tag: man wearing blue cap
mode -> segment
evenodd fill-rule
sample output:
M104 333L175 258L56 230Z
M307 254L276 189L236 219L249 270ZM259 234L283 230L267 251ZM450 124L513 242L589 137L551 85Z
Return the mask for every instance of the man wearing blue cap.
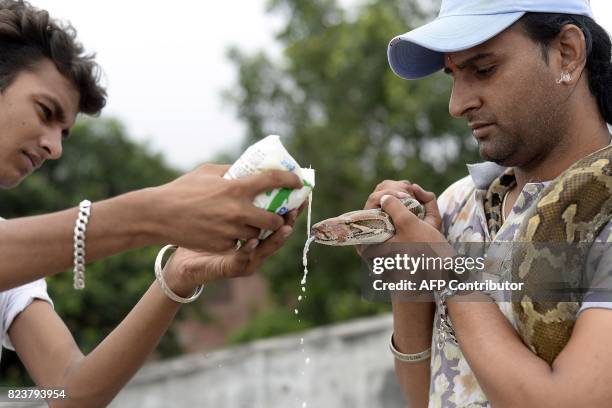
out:
M500 1L444 0L438 17L432 22L391 40L387 53L392 70L402 78L414 80L443 69L454 78L449 110L452 116L466 119L486 163L469 166L470 175L447 189L438 199L418 186L389 180L381 183L366 205L366 209L381 205L396 224L395 242L482 242L536 240L536 232L557 229L567 243L587 229L584 241L591 245L585 266L605 290L610 288L608 277L612 276L612 251L593 252L594 243L612 243L610 133L606 123L612 123L612 73L610 36L594 21L588 0L536 1ZM586 293L579 303L558 303L546 313L525 309L537 302L459 302L457 294L446 290L435 294L436 304L393 301L394 331L391 341L398 379L411 407L604 407L612 402L612 352L612 303L595 293ZM428 214L423 222L418 219L397 200L398 191L412 194L425 205ZM568 199L565 188L571 174L574 182L601 186L596 190L580 190ZM552 219L541 208L556 208L561 201L569 203ZM534 275L532 269L520 279ZM534 333L545 333L535 340Z

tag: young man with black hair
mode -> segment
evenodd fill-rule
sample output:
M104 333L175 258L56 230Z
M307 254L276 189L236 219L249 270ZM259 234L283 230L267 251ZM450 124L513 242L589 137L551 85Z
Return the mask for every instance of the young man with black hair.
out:
M564 226L560 233L570 235L577 229L574 219L585 204L590 207L611 193L609 152L611 136L607 124L612 122L612 77L610 36L594 22L588 0L509 2L500 1L444 0L437 20L391 40L388 51L389 61L394 72L405 79L416 79L442 69L452 76L453 86L449 109L452 116L466 119L486 163L469 166L470 175L451 186L439 198L417 186L394 181L382 181L365 205L368 209L379 205L391 215L398 231L392 242L428 242L451 248L450 244L471 241L492 242L513 241L523 236L523 220L535 221L526 227L539 228L538 219L526 216L564 193L556 179L569 168L591 156L602 157L592 167L600 166L603 187L594 195L575 199L554 222ZM393 301L394 332L390 346L396 358L396 374L411 407L609 407L612 400L612 351L612 301L588 292L574 310L568 302L565 319L541 319L541 325L569 322L572 335L559 351L529 348L528 336L520 330L522 322L508 302L465 302L456 294L442 291L435 294L436 304ZM604 249L597 254L590 253L587 262L602 289L611 289L612 251ZM610 243L612 236L610 207L591 208L601 222L589 245ZM421 222L396 199L399 192L410 193L424 204L428 214ZM544 195L549 202L540 202Z
M205 282L251 274L269 256L281 247L292 230L298 210L283 217L252 206L252 200L258 193L282 187L300 188L300 179L288 172L274 172L232 181L221 178L229 166L206 165L166 185L145 189L93 204L84 200L78 208L51 214L0 222L0 341L5 347L14 348L38 387L64 388L67 399L50 401L51 406L97 407L107 405L143 363L167 328L181 304L195 300ZM46 161L59 159L66 139L78 113L98 114L105 104L106 93L98 82L98 67L76 40L74 30L51 19L46 11L38 10L20 0L0 0L0 188L13 188ZM82 354L64 323L53 310L43 277L60 272L74 265L75 287L83 287L85 262L146 245L159 245L168 241L180 246L157 277L147 292L120 325L87 356ZM257 238L261 229L276 231L260 243ZM245 244L235 252L236 240L244 240Z

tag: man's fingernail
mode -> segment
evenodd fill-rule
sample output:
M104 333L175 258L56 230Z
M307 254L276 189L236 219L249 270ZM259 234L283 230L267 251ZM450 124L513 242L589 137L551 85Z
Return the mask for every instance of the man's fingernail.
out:
M382 206L385 202L386 201L391 198L391 195L384 195L382 196L380 202Z
M282 238L284 239L288 237L292 232L293 228L290 228L288 229L282 233Z
M252 241L247 244L247 248L250 250L254 250L259 244L259 240L256 240Z
M396 195L397 198L401 199L410 198L411 196L410 194L403 192L397 192Z

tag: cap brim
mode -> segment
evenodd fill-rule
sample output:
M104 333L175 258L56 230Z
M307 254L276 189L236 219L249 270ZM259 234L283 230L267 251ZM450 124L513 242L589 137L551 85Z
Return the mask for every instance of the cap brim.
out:
M510 26L521 18L526 12L514 12L512 13L480 15L450 16L441 17L423 26L395 38L390 43L388 49L388 57L391 68L397 75L405 79L417 79L434 73L444 67L444 53L460 51L468 49L483 43L492 38Z

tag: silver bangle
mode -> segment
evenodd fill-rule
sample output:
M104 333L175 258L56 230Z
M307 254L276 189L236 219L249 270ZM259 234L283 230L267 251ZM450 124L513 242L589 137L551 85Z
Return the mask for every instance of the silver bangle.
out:
M91 210L92 203L88 200L82 200L79 205L79 212L75 223L73 240L74 254L73 268L74 278L73 287L77 290L82 290L85 286L85 244L86 230Z
M421 352L413 354L405 354L398 351L395 347L393 340L393 332L390 337L389 346L390 349L395 358L399 361L410 363L416 363L424 361L429 359L431 355L431 347Z
M172 300L178 303L190 303L196 300L201 294L203 290L204 285L199 285L194 292L194 294L188 298L181 297L173 292L167 285L163 277L163 270L162 263L163 257L166 251L170 249L175 250L179 247L172 245L167 245L158 252L155 262L154 268L156 279L165 295L169 297Z

